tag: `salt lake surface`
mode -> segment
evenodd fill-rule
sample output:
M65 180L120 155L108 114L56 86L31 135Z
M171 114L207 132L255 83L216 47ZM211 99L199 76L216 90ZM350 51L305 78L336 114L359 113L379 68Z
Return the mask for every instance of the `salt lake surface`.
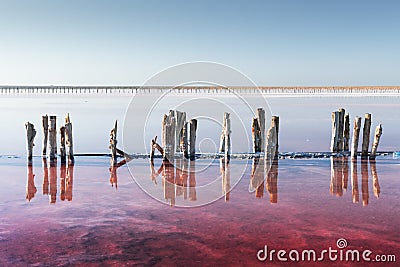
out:
M109 134L115 119L123 122L130 98L126 96L99 97L89 96L50 96L22 97L6 96L0 98L2 129L0 167L0 266L49 266L160 265L167 266L180 265L231 265L278 265L293 266L293 262L268 261L260 262L256 254L267 245L270 250L312 249L319 251L330 248L338 249L336 242L340 237L348 241L346 249L371 250L373 255L396 255L399 259L400 189L398 178L400 161L389 156L379 156L375 162L353 162L348 158L326 159L283 159L275 162L267 172L253 170L261 161L232 159L228 165L224 165L218 160L198 160L188 163L189 173L163 165L158 159L153 166L145 159L136 159L118 168L110 168L109 157L76 157L75 166L51 166L39 156L34 158L32 166L26 165L24 123L29 120L34 123L38 131L35 154L41 155L41 114L57 114L61 118L69 111L73 124L76 153L107 153ZM341 107L347 108L352 118L372 112L373 128L381 122L384 130L380 150L389 151L400 150L398 145L400 97L278 97L267 98L272 114L281 116L280 151L329 151L331 129L331 112ZM205 140L199 150L213 152L214 147L208 138L220 137L218 127L204 119L204 128L199 123L199 140ZM150 124L148 136L159 135L161 114L178 105L161 103L154 114L160 121ZM396 263L330 261L325 257L324 264L339 266L396 266ZM119 138L128 152L145 152L145 142L137 139L125 145L126 138L119 130ZM248 144L233 131L232 140L234 152L248 152ZM212 182L218 199L203 187ZM235 99L219 96L223 103L237 103ZM188 109L188 117L198 116L197 108ZM245 121L250 128L251 117L238 118L237 122ZM295 262L301 266L315 265L320 262ZM218 110L216 118L222 117L222 113Z

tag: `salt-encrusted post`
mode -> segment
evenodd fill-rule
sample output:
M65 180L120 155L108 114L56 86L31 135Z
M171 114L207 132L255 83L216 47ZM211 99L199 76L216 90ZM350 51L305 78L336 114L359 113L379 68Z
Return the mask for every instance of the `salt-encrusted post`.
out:
M69 113L68 113L65 119L65 142L66 140L67 151L69 163L73 165L74 163L73 141L72 132L72 124L70 120Z
M189 122L190 134L189 141L190 153L189 151L190 157L190 159L193 160L195 159L195 154L196 138L197 124L197 120L195 119L191 119Z
M168 161L172 163L174 162L175 142L175 133L176 121L174 116L173 111L170 111L169 115L164 115L162 125L162 143L164 155L163 153L163 159L164 161Z
M361 117L359 117L357 116L354 120L354 124L352 141L351 150L351 156L353 159L357 158L358 148L359 139L359 135L361 127Z
M230 113L225 112L224 114L223 121L223 125L220 140L220 147L219 149L220 153L225 153L226 150L227 134L230 136ZM227 130L228 126L229 128L229 133ZM229 149L230 149L230 144L228 144ZM229 153L228 154L231 152L229 150ZM228 125L229 123L229 127Z
M176 111L175 110L176 118L176 131L175 135L176 139L175 142L176 148L176 152L182 151L181 150L181 143L183 135L183 128L186 121L186 112Z
M343 151L349 152L350 133L350 118L348 113L347 112L344 118L344 124L343 141Z
M371 153L370 156L370 160L375 160L376 156L377 149L379 144L380 138L382 134L382 126L380 123L376 128L375 132L374 141L372 147Z
M276 126L275 127L276 132L275 143L275 153L274 157L277 158L279 154L279 125L280 121L279 116L272 116L272 125Z
M339 119L340 115L338 111L334 111L336 112L332 112L332 129L331 148L331 152L338 152L339 150Z
M260 152L264 152L265 150L265 141L266 143L265 136L265 110L262 108L258 108L257 111L257 120L259 125L260 135L260 142L261 140L260 148Z
M49 116L46 115L42 116L42 121L43 137L43 141L42 156L45 157L46 157L47 153L48 134L48 117Z
M345 113L345 109L341 108L339 110L339 117L338 134L338 152L342 152L344 149L344 123Z
M182 130L182 138L180 140L180 149L183 153L184 158L188 159L188 123L186 122L185 121Z
M113 166L117 164L117 151L116 153L117 147L117 119L115 122L115 125L113 129L111 129L110 134L110 139L109 143L110 143L109 147L111 155L111 165Z
M60 129L60 150L61 164L64 165L65 165L66 161L66 155L65 138L65 128L63 125Z
M257 118L253 118L252 121L252 129L253 145L253 149L254 153L258 153L261 152L261 146L262 142L261 137L261 132Z
M363 159L364 158L368 157L369 144L370 140L370 136L371 118L371 114L367 113L365 115L363 133L362 151L361 155Z
M28 160L31 165L32 162L32 158L34 142L34 139L36 135L36 131L33 124L29 122L28 121L25 125L26 130L27 134L27 144Z
M266 160L272 160L273 158L277 158L278 154L279 154L278 149L278 133L279 117L275 116L273 116L271 120L271 125L269 129L267 134L266 151L265 150L266 156Z
M56 120L56 116L50 116L50 121L49 136L49 140L50 158L50 162L54 162L56 161L57 145L57 139Z

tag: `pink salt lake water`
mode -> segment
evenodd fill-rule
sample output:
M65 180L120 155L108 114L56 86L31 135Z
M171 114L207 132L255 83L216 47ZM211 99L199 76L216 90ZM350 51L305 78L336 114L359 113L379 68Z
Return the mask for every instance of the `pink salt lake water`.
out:
M274 250L311 249L318 251L330 248L337 249L336 241L340 238L347 239L347 249L371 250L374 255L383 254L399 256L400 238L398 227L400 223L400 201L398 176L400 169L400 162L390 156L378 157L375 164L358 162L352 166L350 160L337 162L330 159L281 159L275 167L273 177L261 184L255 192L249 192L249 186L252 182L252 160L230 160L231 171L237 166L244 166L245 172L238 184L232 186L229 195L207 205L191 208L171 207L171 201L179 206L200 202L206 196L192 184L200 185L221 175L219 161L212 162L208 172L196 172L186 186L175 186L166 194L162 171L152 182L148 159L136 159L130 162L133 178L126 165L118 168L110 184L109 157L76 157L76 166L68 168L44 166L41 157L35 157L32 167L27 166L24 154L25 141L23 123L28 119L34 121L38 128L41 114L55 107L53 101L45 102L41 99L36 99L38 105L30 105L28 99L13 99L2 97L2 110L14 100L16 115L10 122L15 142L2 141L0 163L0 266L63 266L136 265L227 265L231 266L256 265L278 265L293 266L294 262L258 261L257 252L265 246ZM395 150L399 148L395 137L399 130L398 98L328 99L323 106L319 101L306 98L294 100L274 98L269 102L274 113L282 117L281 151L325 151L329 149L330 112L342 105L359 116L368 111L373 114L373 123L383 122L382 150ZM60 116L68 109L73 119L77 152L107 152L108 134L115 118L122 120L126 101L118 98L109 101L115 116L97 106L106 102L100 98L66 100L74 104L53 112ZM325 259L324 263L336 266L396 266L396 263L334 262ZM169 198L158 201L141 190L137 183L154 183L154 191ZM303 121L322 124L312 133L299 126ZM294 114L294 110L311 115L302 119ZM296 262L301 266L316 265L320 262ZM196 169L210 162L198 159ZM285 102L290 102L291 110L279 108ZM86 125L84 120L92 117L91 125ZM159 169L161 162L156 159L155 168ZM41 146L37 136L37 155ZM357 176L352 175L352 167L357 169ZM104 120L110 120L109 125L103 125ZM102 120L96 119L95 114L102 116ZM20 109L24 101L26 110ZM293 134L294 127L298 134ZM370 103L381 103L376 106Z

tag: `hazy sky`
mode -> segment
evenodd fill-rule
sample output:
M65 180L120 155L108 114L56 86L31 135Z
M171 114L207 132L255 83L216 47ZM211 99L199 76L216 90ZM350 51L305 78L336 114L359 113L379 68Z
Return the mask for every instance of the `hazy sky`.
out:
M400 85L400 1L338 1L318 0L314 1L286 0L264 1L93 1L30 1L0 1L0 84L87 85L140 85L153 74L169 66L190 61L213 61L229 65L244 72L259 85Z

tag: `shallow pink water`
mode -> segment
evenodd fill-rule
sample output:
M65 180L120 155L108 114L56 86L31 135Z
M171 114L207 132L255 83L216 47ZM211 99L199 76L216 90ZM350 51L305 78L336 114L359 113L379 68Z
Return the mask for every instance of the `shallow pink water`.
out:
M111 187L108 158L89 158L77 157L75 168L63 171L58 165L55 169L44 168L40 158L35 159L32 169L24 164L25 160L0 158L0 266L48 266L161 265L166 266L227 265L232 266L267 265L304 266L321 264L318 262L281 262L277 260L261 262L257 260L257 252L266 245L271 249L299 250L310 249L320 251L329 247L337 249L336 240L344 237L348 243L347 249L371 250L374 254L394 254L399 261L400 237L398 227L400 223L400 200L398 176L400 168L399 162L391 159L378 159L375 167L357 162L357 178L352 177L350 162L346 165L335 164L333 170L329 159L297 160L281 159L273 177L255 192L249 193L248 187L251 182L251 163L247 168L244 176L229 194L229 202L222 198L210 204L193 208L171 207L169 199L162 203L145 194L132 179L126 166L118 168ZM146 160L134 160L136 179L150 179L150 169ZM175 191L187 190L187 199L183 193L176 196L178 204L195 200L188 196L195 193L198 200L202 198L200 189L195 192L189 186ZM332 262L326 259L325 264L337 266L367 266L367 262ZM196 173L195 180L199 184L209 178L204 172ZM384 263L370 262L371 266L397 266L396 263ZM155 190L164 191L161 172ZM231 161L231 166L243 164L239 161ZM359 203L353 202L357 194ZM48 186L45 174L48 170ZM214 170L220 171L217 163Z

